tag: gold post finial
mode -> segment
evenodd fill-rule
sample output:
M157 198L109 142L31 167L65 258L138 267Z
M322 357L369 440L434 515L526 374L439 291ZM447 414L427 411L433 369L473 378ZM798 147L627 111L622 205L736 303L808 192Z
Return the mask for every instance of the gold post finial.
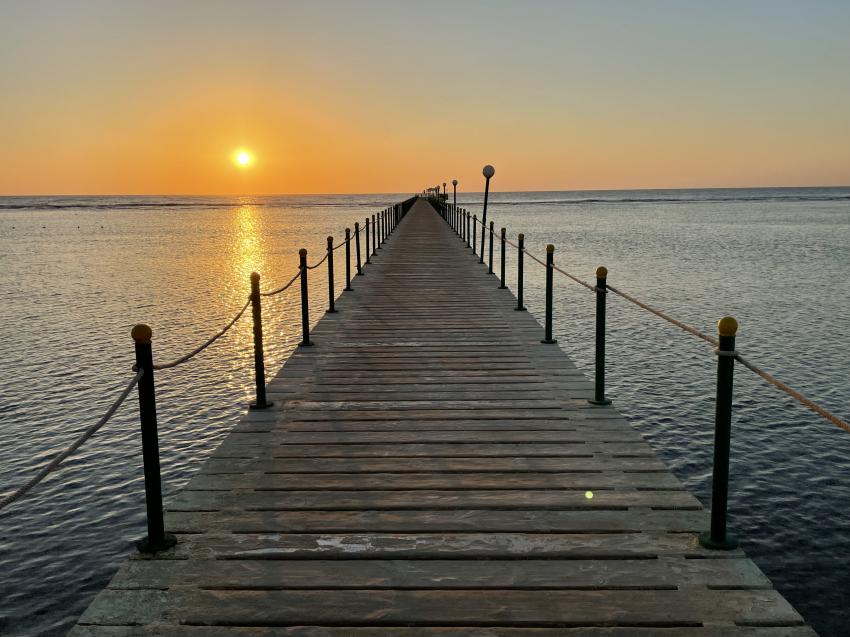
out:
M608 271L606 267L602 266L599 266L596 270L596 277L604 279L607 278Z
M729 337L733 337L737 334L738 324L735 318L730 316L726 316L719 320L717 323L718 332L720 336Z
M143 344L150 344L152 337L152 330L147 324L136 324L131 331L131 336L136 343Z
M548 244L546 248L547 253L553 253L555 248L553 244Z
M524 240L524 233L519 233L518 235L518 239L520 240Z

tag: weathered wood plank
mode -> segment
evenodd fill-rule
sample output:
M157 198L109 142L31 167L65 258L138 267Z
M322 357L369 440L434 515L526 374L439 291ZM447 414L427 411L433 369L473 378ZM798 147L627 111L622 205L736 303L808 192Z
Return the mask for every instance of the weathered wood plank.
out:
M521 490L477 491L471 490L359 491L194 491L185 489L165 504L168 511L204 511L230 509L275 511L292 510L382 510L499 509L546 510L571 509L615 509L633 507L652 507L674 509L699 509L702 505L687 491L652 491L600 490L594 492L562 490Z
M652 510L639 508L626 510L501 510L497 509L465 510L386 510L316 511L309 510L279 511L241 511L237 514L232 513L193 511L166 511L167 527L174 532L190 533L216 531L231 531L235 533L316 533L403 532L407 533L450 532L480 532L484 533L513 532L619 533L647 531L689 532L698 533L708 529L708 516L705 511L687 510Z
M780 627L758 627L726 625L652 628L640 627L589 627L527 628L493 627L482 628L468 627L408 627L396 626L389 628L347 626L343 627L313 626L279 627L187 626L169 625L167 629L169 637L817 637L814 631L806 626ZM87 625L75 627L68 637L162 637L163 625L147 626L99 626Z
M282 440L274 444L242 444L237 438L228 437L214 453L215 457L293 458L346 457L469 457L482 456L523 457L536 456L577 457L604 454L628 457L651 457L655 454L645 442L625 443L490 443L432 443L364 444L335 445L285 444Z
M658 472L666 470L664 464L654 456L629 457L584 455L568 457L530 457L526 456L490 457L405 457L399 458L385 457L279 458L209 458L200 469L202 473L377 473L416 473L467 472L474 473L497 472L549 472L590 471L600 473L606 471Z
M426 589L455 590L488 588L499 589L674 589L678 586L701 586L719 588L772 588L768 579L747 559L701 559L663 558L659 559L560 560L556 559L488 560L467 559L402 561L398 560L321 560L215 559L130 561L124 565L108 586L113 589L137 589L182 586L229 590L290 589Z
M187 488L194 491L248 489L260 491L265 490L437 490L443 489L460 490L490 489L501 490L541 489L547 490L566 489L583 490L626 488L631 489L674 490L683 488L680 482L668 472L627 473L610 471L595 473L416 473L398 473L300 474L296 473L262 474L243 473L233 474L199 474L192 479Z
M803 620L775 590L702 590L696 595L686 590L520 591L413 591L356 590L216 591L177 588L169 590L104 590L80 619L81 624L138 624L159 621L202 625L277 626L304 625L356 625L401 626L415 624L427 626L609 626L613 624L624 626L693 626L708 622L800 625Z

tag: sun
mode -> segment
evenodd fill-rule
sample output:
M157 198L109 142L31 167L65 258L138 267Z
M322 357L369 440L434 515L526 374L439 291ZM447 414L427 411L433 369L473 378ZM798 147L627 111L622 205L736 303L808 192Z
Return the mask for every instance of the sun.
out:
M233 155L233 160L236 165L243 168L247 168L253 162L253 158L250 152L243 149L241 149L236 151Z

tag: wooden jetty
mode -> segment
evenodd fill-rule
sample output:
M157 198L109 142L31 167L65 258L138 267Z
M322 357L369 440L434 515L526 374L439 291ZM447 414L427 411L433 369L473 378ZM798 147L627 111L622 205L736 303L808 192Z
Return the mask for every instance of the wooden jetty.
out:
M556 345L541 344L542 328L527 312L515 311L516 302L424 199L419 199L353 286L311 332L315 346L298 348L267 388L273 409L249 412L185 488L166 505L166 527L180 539L176 547L152 556L133 554L70 632L76 637L176 636L407 637L531 637L661 635L672 637L801 637L815 634L741 550L713 551L700 547L696 535L709 527L708 515L614 408L588 405L594 387Z

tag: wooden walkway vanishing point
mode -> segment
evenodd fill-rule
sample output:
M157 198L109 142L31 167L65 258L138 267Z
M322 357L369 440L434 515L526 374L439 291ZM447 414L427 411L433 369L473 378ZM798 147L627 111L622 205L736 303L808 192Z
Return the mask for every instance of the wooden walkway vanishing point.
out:
M298 637L553 637L558 636L801 637L815 634L742 551L709 551L698 546L697 533L708 528L708 515L614 408L588 405L593 387L557 345L541 345L542 328L494 278L424 199L419 199L349 291L337 300L337 314L326 314L311 334L316 346L297 349L268 387L273 409L248 413L184 489L166 504L166 527L180 538L177 547L154 556L132 555L71 630L74 637L178 636L183 637L283 636Z

